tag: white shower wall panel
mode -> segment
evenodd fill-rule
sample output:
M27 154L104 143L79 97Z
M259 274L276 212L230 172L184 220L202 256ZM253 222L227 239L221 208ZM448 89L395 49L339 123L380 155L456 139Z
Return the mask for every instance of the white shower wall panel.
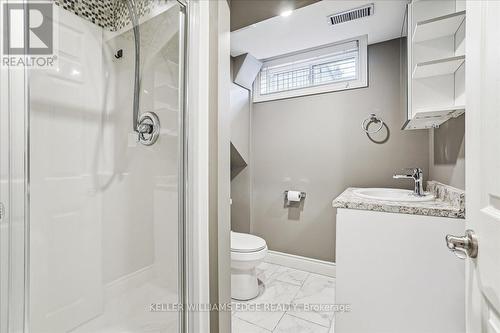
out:
M95 186L95 171L93 163L102 120L104 71L101 51L102 41L101 29L63 10L58 10L59 46L57 67L31 72L30 84L30 297L31 326L35 332L64 332L99 314L103 308L102 251L102 194Z

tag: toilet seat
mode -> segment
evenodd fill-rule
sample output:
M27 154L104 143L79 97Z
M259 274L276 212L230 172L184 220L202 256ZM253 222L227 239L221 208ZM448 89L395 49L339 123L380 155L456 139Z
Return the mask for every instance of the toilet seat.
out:
M265 240L257 236L249 234L235 232L231 231L231 252L242 253L253 253L261 251L268 248L267 247Z
M267 245L265 248L258 251L252 252L241 252L231 251L231 258L233 266L237 266L238 264L239 263L259 261L263 260L266 256L268 251Z

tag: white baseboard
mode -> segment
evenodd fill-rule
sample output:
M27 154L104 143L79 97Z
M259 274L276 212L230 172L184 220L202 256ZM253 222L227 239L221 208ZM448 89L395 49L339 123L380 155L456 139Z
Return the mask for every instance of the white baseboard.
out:
M334 262L329 262L321 260L310 258L274 251L269 250L266 259L263 261L270 263L280 265L313 273L324 275L331 277L336 277L336 266Z

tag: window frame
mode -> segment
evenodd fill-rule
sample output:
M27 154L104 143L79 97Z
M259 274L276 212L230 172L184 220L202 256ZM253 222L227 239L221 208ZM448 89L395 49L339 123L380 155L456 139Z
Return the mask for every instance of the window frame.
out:
M255 103L317 94L361 88L368 86L367 35L357 37L314 48L309 49L263 60L264 66L272 62L277 64L272 66L278 66L280 63L285 64L294 61L295 58L302 56L308 53L314 53L323 56L334 53L335 47L338 46L338 50L343 49L343 44L355 41L358 41L358 56L359 60L357 64L357 72L359 75L354 79L338 81L339 82L321 84L279 92L260 95L261 76L262 70L260 70L253 84L253 102Z

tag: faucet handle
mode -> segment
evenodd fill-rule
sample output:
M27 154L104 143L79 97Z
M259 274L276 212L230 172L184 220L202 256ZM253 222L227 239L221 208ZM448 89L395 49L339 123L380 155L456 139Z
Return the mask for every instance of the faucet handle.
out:
M420 175L424 172L423 171L421 168L417 167L413 169L413 171L415 175Z
M403 171L404 171L408 174L414 176L422 175L423 171L421 168L417 167L413 167L409 168L404 168Z
M421 168L415 167L411 168L403 168L402 170L402 174L394 174L393 177L394 179L407 178L412 178L416 180L418 180L423 176L423 172Z

